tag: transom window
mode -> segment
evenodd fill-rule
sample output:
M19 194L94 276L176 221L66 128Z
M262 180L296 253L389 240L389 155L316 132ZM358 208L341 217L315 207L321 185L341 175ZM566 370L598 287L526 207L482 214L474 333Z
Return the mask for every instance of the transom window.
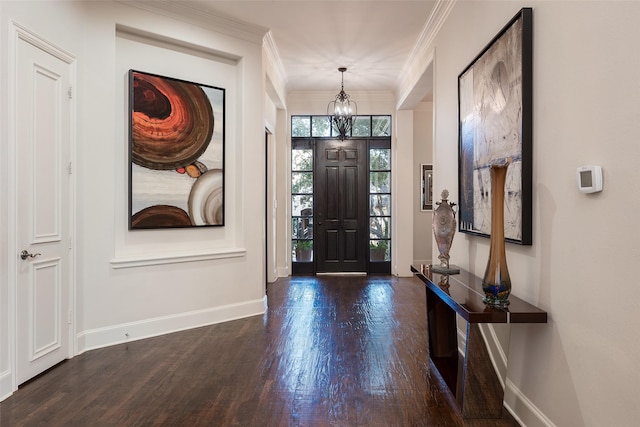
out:
M338 132L331 126L330 116L292 116L292 138L301 137L301 138L318 137L322 137L329 138L338 136ZM389 137L391 129L391 116L385 115L379 116L355 116L351 134L348 136L357 137Z

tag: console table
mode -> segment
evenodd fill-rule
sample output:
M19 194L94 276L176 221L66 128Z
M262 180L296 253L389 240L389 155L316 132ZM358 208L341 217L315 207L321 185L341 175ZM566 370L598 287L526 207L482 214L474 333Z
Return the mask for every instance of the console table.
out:
M547 323L547 313L532 305L512 295L509 298L510 304L505 308L489 307L482 302L484 295L482 290L481 279L462 269L459 274L453 275L440 274L432 272L429 265L411 266L411 270L426 286L429 355L443 380L447 385L455 399L464 418L498 418L502 416L510 333L510 325L514 323Z

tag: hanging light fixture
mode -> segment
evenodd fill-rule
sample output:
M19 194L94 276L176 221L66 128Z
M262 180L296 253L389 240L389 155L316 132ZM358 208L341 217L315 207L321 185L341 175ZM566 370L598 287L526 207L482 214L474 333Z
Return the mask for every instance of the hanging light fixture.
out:
M327 109L327 114L330 118L333 129L338 133L337 137L341 140L344 140L349 137L353 124L353 120L357 113L357 105L355 101L350 100L350 96L344 91L344 73L348 69L345 67L341 67L337 70L342 73L341 91L336 95L335 100L329 103Z

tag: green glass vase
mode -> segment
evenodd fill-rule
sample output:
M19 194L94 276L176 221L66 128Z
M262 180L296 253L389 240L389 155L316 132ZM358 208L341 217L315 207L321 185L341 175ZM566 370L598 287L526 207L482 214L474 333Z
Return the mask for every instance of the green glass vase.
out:
M502 164L491 165L490 169L491 185L491 226L490 249L489 257L482 283L482 287L485 295L484 300L485 304L498 307L506 307L509 303L508 298L511 292L511 281L507 265L504 234L504 190L508 166L511 163L507 162Z

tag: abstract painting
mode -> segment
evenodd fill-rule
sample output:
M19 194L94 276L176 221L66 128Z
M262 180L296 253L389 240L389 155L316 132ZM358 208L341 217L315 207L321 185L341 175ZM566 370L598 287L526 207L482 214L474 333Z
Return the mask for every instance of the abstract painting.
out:
M224 153L225 89L142 72L129 70L129 135L130 157L129 182L129 229L144 229L216 226L224 226Z
M523 8L498 34L458 77L459 113L459 228L461 232L489 237L491 228L490 165L510 160L505 187L505 241L526 245L532 244L532 8Z

